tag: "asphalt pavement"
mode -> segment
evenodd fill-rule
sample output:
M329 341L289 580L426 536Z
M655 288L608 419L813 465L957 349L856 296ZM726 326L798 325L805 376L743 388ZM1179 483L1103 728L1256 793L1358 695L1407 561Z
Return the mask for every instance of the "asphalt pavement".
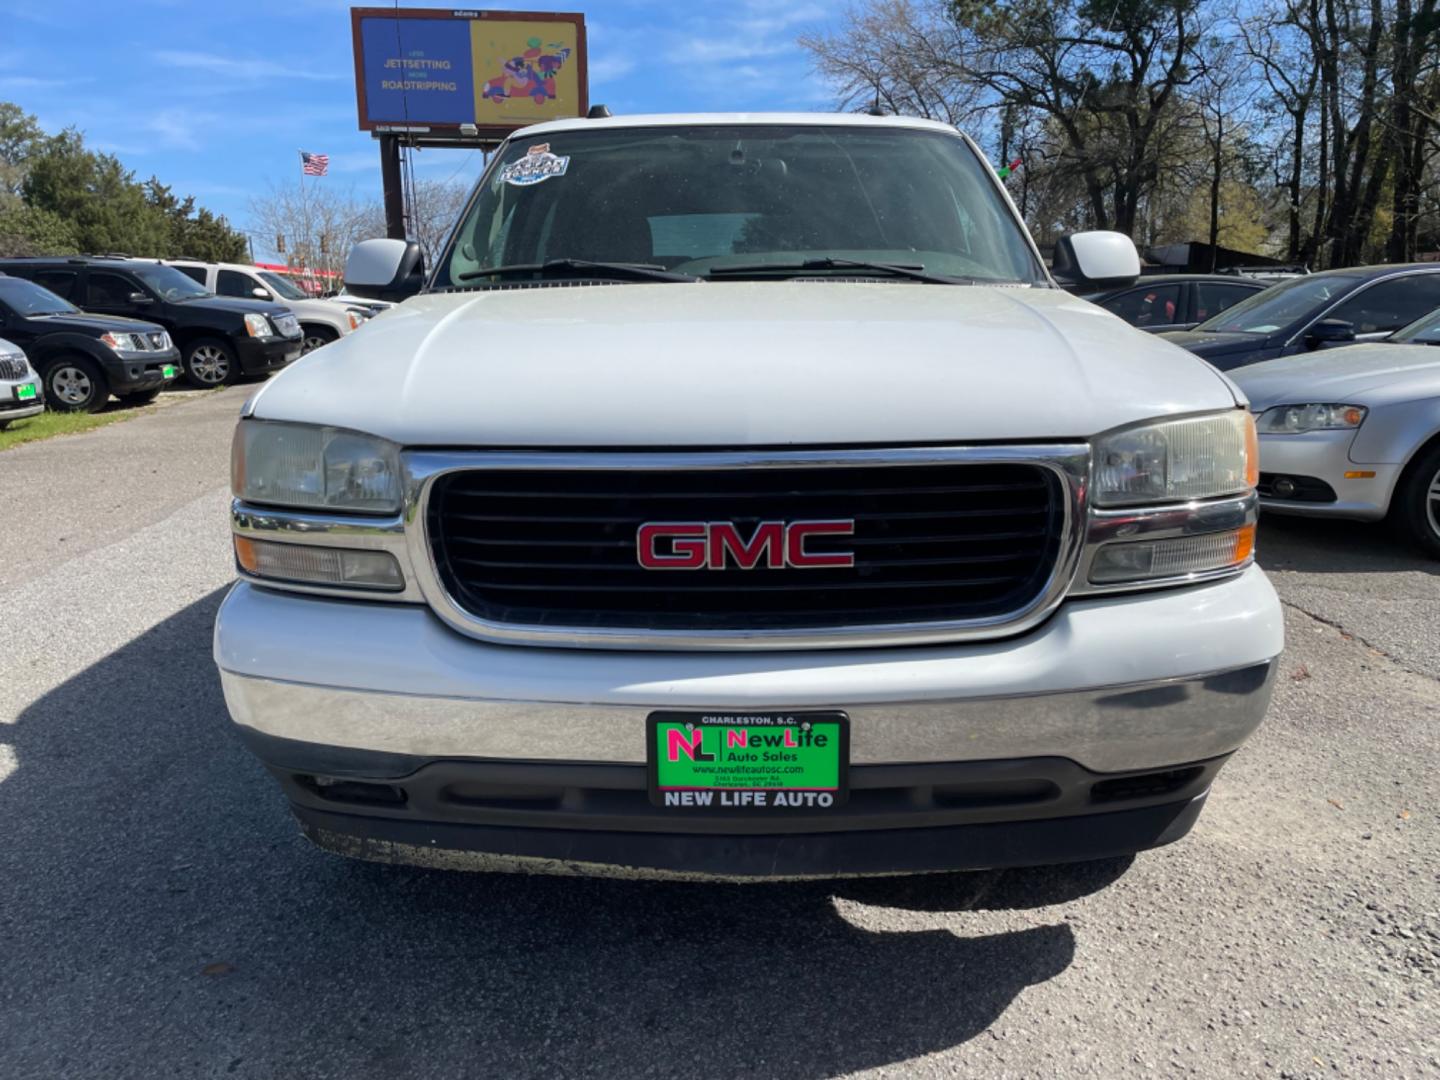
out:
M349 862L312 849L297 834L276 786L231 734L210 652L211 622L232 573L224 511L229 435L245 390L237 387L92 432L0 452L0 1077L657 1077L1002 1076L1411 1077L1440 1074L1440 565L1419 558L1375 526L1264 521L1260 554L1286 602L1289 644L1268 722L1224 770L1196 830L1179 844L1134 858L1072 867L797 885L722 886L456 874Z

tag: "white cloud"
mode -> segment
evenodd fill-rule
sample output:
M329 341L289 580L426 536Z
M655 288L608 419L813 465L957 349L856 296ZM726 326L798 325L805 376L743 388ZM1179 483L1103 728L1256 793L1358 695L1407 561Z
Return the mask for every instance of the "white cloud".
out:
M164 146L196 150L200 145L200 134L222 123L222 118L213 114L196 112L183 108L172 108L159 111L147 117L142 126L143 130L151 134Z
M177 50L160 50L154 57L163 64L184 69L202 71L240 81L252 82L267 79L296 79L312 81L334 81L347 79L347 73L331 70L315 70L302 63L288 64L261 58L237 58L204 52Z
M621 78L633 72L637 66L636 60L626 56L614 54L607 54L589 62L588 71L589 80L593 84L610 82Z

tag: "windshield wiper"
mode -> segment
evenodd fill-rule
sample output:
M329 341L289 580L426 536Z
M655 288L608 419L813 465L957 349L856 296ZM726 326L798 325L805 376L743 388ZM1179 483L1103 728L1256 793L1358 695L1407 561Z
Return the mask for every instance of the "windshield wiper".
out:
M594 272L592 276L611 276L644 281L693 282L701 280L693 275L671 271L658 264L598 261L569 258L557 258L538 263L505 265L462 272L454 275L455 279L467 281L487 277L532 274L569 276Z
M857 269L875 271L922 282L951 285L963 285L977 284L975 279L948 276L925 272L923 264L900 264L834 257L822 257L791 263L757 263L714 267L709 272L710 276L725 275L738 275L767 272L790 273L829 269Z

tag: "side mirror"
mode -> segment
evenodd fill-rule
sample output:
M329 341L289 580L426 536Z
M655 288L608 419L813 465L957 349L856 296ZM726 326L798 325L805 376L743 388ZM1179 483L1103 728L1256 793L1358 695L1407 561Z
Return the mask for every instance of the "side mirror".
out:
M270 293L262 287L256 286L251 291L253 296L258 299L265 300L269 300L273 299Z
M344 281L346 291L360 297L398 302L418 293L424 285L425 275L423 253L418 243L393 239L372 239L355 244L346 261Z
M153 298L143 291L135 291L130 293L128 299L129 303L137 305L147 305L153 302Z
M1306 341L1312 348L1327 344L1351 343L1357 339L1353 323L1342 319L1326 318L1318 321L1310 329L1306 336Z
M1053 271L1056 277L1070 283L1094 289L1108 289L1132 284L1139 279L1141 270L1139 256L1133 241L1123 234L1109 231L1089 231L1061 237L1056 243L1053 261Z

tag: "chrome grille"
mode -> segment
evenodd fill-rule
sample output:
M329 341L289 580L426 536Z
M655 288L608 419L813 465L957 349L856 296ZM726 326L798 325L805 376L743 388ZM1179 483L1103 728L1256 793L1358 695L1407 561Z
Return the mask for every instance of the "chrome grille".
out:
M19 380L25 378L28 372L28 364L23 354L0 354L0 379L13 380Z
M833 629L994 627L1017 624L1059 597L1069 565L1079 458L1051 463L1040 449L1025 448L1012 460L985 447L977 451L835 453L839 461L783 467L778 459L757 467L679 469L647 466L565 468L565 454L548 455L555 468L465 467L444 471L427 486L424 548L444 596L440 613L480 636L507 638L506 627L524 629L521 639L554 638L569 629L581 645L597 634L809 635ZM764 521L854 520L854 536L815 539L812 551L854 551L855 566L815 569L786 567L658 573L639 567L635 543L640 524L658 521L730 522L747 537ZM1081 455L1084 448L1063 447L1056 450Z

